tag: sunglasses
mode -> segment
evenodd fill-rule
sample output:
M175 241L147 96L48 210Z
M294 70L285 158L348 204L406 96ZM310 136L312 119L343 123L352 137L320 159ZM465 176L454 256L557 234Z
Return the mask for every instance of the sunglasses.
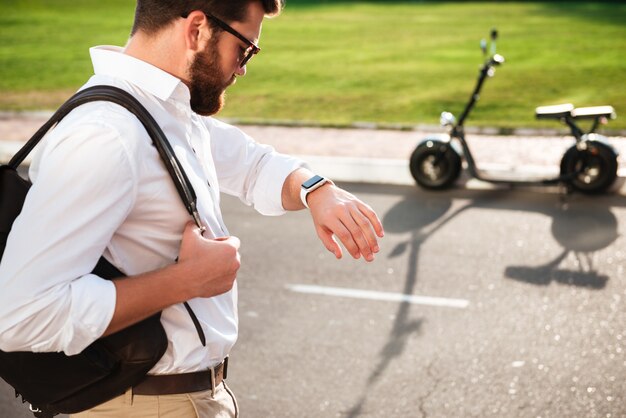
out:
M203 11L206 17L217 25L217 26L236 37L247 45L247 48L240 54L239 61L239 67L243 68L252 57L260 52L261 49L255 44L225 22L211 14ZM182 15L183 18L187 18L189 13Z

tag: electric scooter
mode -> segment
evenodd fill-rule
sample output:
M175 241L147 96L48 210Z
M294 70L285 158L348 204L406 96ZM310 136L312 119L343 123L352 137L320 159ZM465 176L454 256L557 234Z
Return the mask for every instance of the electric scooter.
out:
M496 67L504 63L504 57L496 53L497 30L491 30L490 55L480 69L478 80L470 99L458 121L451 112L441 112L440 125L448 130L448 134L431 135L420 142L410 157L410 171L417 184L424 188L438 190L451 187L460 175L464 159L470 176L482 181L497 184L530 186L565 185L568 190L575 190L589 194L601 193L609 189L616 179L618 166L617 153L605 137L594 132L600 124L616 117L613 106L604 106L576 108L571 104L538 107L535 114L538 119L558 119L569 127L576 143L563 154L560 166L560 174L553 178L521 178L517 175L506 178L504 174L493 175L479 169L476 164L465 138L464 123L478 100L479 94L486 79L494 75ZM584 132L576 122L582 120L594 120L588 132ZM481 40L482 53L487 57L487 40Z

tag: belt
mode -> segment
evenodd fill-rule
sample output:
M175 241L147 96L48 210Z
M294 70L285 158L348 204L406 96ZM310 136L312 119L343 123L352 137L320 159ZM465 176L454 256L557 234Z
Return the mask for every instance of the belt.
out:
M228 364L228 356L222 363L208 370L196 372L179 374L159 375L149 375L141 382L131 388L134 395L163 395L189 393L203 391L211 389L215 393L216 387L226 379Z

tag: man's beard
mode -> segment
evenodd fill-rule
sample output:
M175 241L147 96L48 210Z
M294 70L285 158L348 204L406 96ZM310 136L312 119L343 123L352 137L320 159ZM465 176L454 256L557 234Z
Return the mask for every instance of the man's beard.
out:
M217 52L216 43L210 42L206 51L198 52L190 66L190 93L191 97L190 102L191 107L194 112L203 116L209 116L218 113L224 105L225 90L233 81L232 77L228 82L223 81L226 79L220 68L219 56Z

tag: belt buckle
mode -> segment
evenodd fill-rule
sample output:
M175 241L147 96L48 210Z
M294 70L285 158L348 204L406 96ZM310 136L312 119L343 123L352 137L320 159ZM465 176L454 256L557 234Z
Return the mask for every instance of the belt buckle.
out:
M221 366L222 368L222 380L226 380L227 374L228 365L228 361L229 357L227 355L222 362L214 367L210 369L211 389L213 398L215 397L216 387L216 370L217 372Z

